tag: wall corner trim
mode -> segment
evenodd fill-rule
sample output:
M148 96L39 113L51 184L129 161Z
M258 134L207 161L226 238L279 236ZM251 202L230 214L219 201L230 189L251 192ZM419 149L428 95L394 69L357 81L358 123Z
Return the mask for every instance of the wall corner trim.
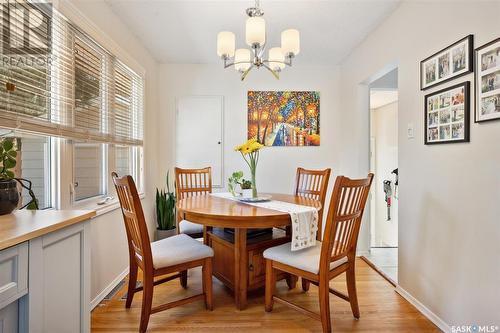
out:
M396 292L411 304L421 313L433 323L442 331L446 333L451 333L451 328L444 320L439 317L418 300L405 290L398 284L395 289Z
M129 271L129 266L127 266L124 271L119 274L110 284L106 287L91 301L90 305L90 309L93 310L106 296L110 291L114 288L128 275Z

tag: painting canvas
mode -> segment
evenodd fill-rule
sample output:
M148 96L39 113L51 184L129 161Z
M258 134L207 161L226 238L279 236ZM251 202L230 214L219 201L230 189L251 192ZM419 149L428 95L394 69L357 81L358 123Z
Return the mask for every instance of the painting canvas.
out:
M319 92L309 91L248 91L248 139L255 138L261 143L267 146L320 146L320 96Z

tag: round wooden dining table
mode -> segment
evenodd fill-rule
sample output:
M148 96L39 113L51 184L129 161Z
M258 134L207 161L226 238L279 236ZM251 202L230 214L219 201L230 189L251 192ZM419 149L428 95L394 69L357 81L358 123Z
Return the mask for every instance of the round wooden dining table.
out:
M250 230L289 226L292 222L288 213L260 207L227 198L220 197L215 195L208 194L183 198L177 202L178 220L185 220L204 225L204 243L213 247L215 253L214 260L214 275L234 292L236 308L242 310L246 307L248 290L264 286L265 269L262 253L266 248L278 245L290 241L290 227L286 233L282 232L284 237L269 236L247 240L247 231ZM282 194L270 194L274 200L314 207L320 211L322 207L319 201L302 196ZM230 232L225 232L223 228L230 228Z

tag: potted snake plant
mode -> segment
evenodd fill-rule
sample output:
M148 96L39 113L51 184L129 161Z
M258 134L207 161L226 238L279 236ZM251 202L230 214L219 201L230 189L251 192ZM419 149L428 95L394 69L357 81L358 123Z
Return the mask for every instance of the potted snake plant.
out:
M176 200L175 193L170 191L169 173L167 171L166 184L166 190L162 189L156 189L156 216L157 222L156 239L158 240L170 237L176 234Z
M20 208L34 209L38 209L38 202L32 189L32 184L30 180L15 177L14 170L17 164L17 149L14 138L4 138L0 140L0 215L10 214L19 205L19 194L17 184L27 191L31 199L27 204Z

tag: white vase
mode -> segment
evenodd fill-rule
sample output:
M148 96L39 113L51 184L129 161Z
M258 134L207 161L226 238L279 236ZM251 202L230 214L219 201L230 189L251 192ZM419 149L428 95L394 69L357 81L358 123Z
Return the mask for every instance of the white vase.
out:
M242 197L245 198L252 198L252 189L242 189Z

